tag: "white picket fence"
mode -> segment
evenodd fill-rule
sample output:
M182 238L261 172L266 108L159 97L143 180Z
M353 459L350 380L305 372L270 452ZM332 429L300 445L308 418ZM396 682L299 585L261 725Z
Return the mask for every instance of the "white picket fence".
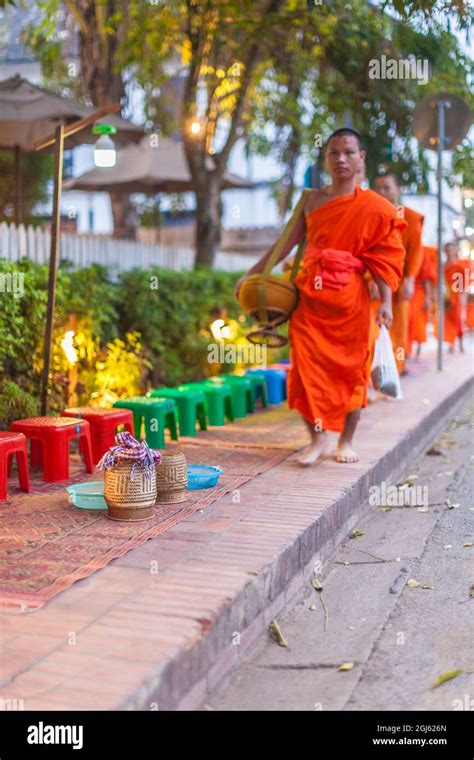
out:
M104 236L82 235L61 232L60 253L61 260L69 260L75 268L84 268L93 263L101 264L108 267L113 274L135 268L147 269L156 266L177 271L193 269L196 250L190 247L147 244L138 241L118 240ZM15 262L25 257L40 263L49 263L51 232L38 227L1 223L0 228L0 257ZM247 270L259 257L247 254L219 252L214 263L214 268L229 271Z

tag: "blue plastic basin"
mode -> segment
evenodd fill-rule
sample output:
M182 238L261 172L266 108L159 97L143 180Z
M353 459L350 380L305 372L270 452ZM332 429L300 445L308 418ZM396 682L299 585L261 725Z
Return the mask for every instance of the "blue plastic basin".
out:
M213 487L217 484L220 475L223 471L222 468L216 466L198 465L187 465L188 487L189 490L194 490Z
M69 502L78 508L94 510L107 509L107 505L104 498L104 481L98 482L90 482L75 484L65 488L69 495Z

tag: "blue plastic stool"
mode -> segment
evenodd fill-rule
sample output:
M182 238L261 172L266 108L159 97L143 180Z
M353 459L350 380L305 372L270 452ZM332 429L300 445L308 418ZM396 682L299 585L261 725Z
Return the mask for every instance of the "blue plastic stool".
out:
M252 373L256 372L264 374L267 386L268 396L268 404L280 404L287 398L286 385L286 370L268 369L263 370L248 370L247 372Z
M251 381L256 401L260 399L262 407L266 407L268 403L267 393L268 395L267 386L265 376L263 372L258 370L251 371L247 370L245 374Z

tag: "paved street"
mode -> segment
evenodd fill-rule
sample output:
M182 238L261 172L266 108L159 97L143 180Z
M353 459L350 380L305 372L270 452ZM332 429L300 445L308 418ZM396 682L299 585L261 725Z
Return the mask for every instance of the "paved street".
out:
M474 710L474 654L472 644L474 625L474 600L469 593L474 582L473 541L474 528L472 419L473 407L465 406L427 456L413 464L411 483L419 487L417 495L428 496L429 507L411 506L376 506L356 528L364 535L346 540L316 575L324 590L316 592L308 582L292 607L276 620L289 647L280 646L265 632L227 683L208 698L203 709L220 710ZM460 668L464 673L434 689L432 685L440 675ZM352 670L338 670L342 663L353 663ZM415 581L430 588L412 587L406 582Z

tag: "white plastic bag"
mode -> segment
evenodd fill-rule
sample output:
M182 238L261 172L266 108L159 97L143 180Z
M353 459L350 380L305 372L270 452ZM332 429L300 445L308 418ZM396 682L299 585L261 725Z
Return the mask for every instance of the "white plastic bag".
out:
M374 356L371 371L371 378L374 389L390 397L401 399L402 395L401 386L389 333L385 325L381 324L380 333L375 345Z

